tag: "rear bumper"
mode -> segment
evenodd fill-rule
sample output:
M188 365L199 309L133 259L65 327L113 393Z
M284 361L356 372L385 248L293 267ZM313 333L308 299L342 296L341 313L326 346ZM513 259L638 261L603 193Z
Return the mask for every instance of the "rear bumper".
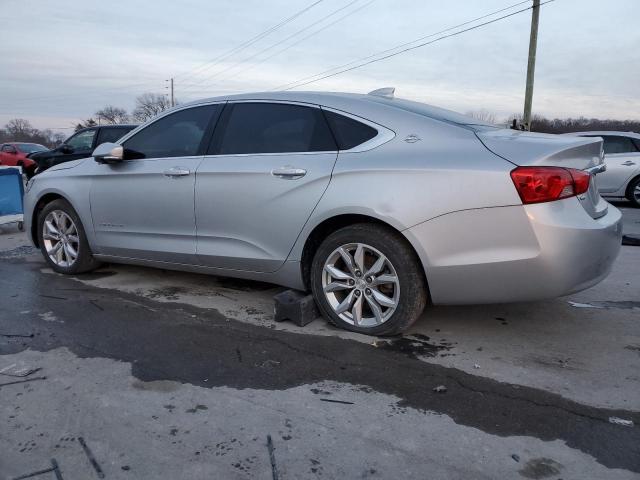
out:
M597 219L591 218L575 197L559 201L533 205L500 207L456 212L427 221L403 232L416 249L423 263L429 285L432 302L436 304L465 304L528 301L562 296L591 287L607 276L620 250L622 232L621 213L609 204L607 215Z

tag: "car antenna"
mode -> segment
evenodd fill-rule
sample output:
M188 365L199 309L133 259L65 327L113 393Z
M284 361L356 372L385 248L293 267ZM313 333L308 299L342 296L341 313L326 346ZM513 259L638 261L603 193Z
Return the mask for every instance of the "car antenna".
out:
M395 87L383 87L385 88L380 88L372 91L367 94L369 95L378 96L388 98L394 98Z

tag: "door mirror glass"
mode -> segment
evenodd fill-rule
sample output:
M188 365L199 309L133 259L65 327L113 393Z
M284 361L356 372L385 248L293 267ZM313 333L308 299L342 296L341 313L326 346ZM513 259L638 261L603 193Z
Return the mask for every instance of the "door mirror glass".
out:
M68 154L73 153L74 149L71 145L64 144L60 146L60 152L64 154Z
M117 163L123 160L123 147L114 143L107 142L100 145L94 150L93 155L95 161L99 163L107 163L105 164Z

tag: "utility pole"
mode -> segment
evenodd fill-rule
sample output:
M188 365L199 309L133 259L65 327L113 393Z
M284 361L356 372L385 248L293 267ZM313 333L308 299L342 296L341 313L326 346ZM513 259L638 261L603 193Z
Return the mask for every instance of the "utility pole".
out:
M524 128L528 131L531 126L531 116L535 68L538 30L540 5L540 0L533 0L532 16L530 38L528 61L525 98L523 121Z
M173 107L175 106L174 93L174 79L173 76L170 80L170 87L171 97L170 95L171 103L171 107Z

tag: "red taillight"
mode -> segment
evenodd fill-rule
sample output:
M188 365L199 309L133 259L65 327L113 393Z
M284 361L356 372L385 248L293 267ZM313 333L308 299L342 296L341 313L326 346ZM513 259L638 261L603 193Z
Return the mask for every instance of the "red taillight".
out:
M578 195L586 192L589 187L591 175L581 170L556 167L518 167L511 172L511 177L523 203L527 204L553 201Z

